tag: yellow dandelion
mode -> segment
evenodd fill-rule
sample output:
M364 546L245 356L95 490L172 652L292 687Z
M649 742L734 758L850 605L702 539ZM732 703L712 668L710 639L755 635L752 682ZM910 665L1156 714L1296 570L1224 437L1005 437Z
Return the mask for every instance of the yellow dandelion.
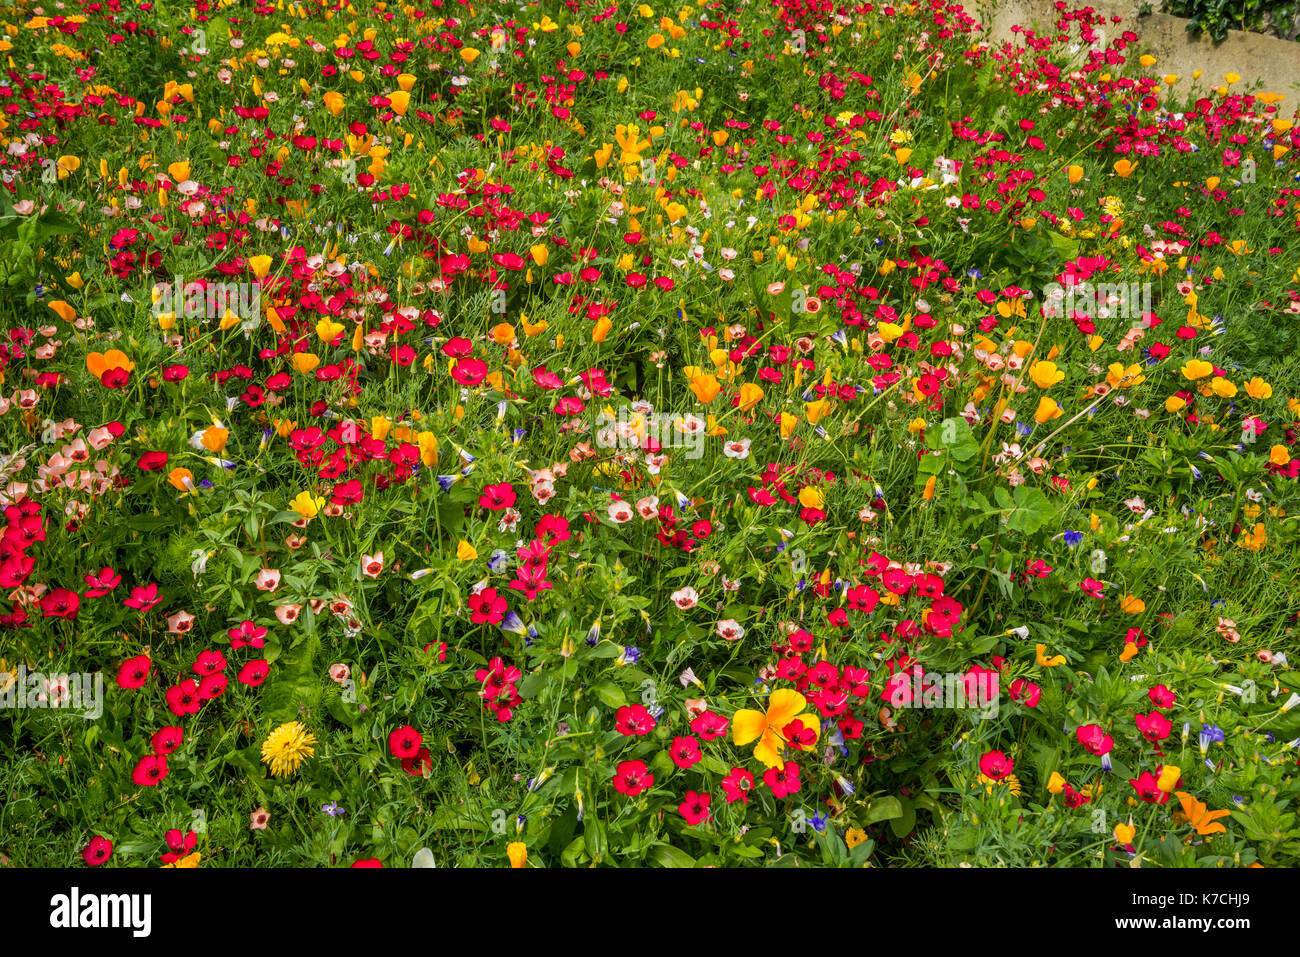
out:
M307 731L306 727L300 722L295 721L284 724L274 730L262 745L262 762L270 764L272 774L276 776L287 776L297 772L299 766L304 759L313 755L317 739Z

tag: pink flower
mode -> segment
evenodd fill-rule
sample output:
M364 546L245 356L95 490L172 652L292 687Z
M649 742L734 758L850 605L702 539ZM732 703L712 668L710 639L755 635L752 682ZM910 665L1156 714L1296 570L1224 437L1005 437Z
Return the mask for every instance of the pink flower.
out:
M373 578L377 578L384 568L384 556L382 551L372 555L363 554L361 561L361 568L364 575Z
M268 592L274 592L279 586L281 582L281 572L277 570L266 568L262 568L258 573L255 579L254 584L257 589Z

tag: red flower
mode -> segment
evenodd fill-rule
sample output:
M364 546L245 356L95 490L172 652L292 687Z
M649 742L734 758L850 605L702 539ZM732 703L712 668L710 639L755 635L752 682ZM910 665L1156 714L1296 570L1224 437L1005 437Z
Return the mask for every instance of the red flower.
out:
M706 820L709 816L709 806L711 802L711 796L707 794L702 795L694 791L687 791L684 799L679 806L678 809L689 826L697 826Z
M669 750L670 757L678 767L687 770L700 761L703 756L699 748L699 743L696 738L689 736L679 736L674 738L673 743Z
M1149 741L1156 742L1163 740L1170 735L1172 728L1172 723L1157 710L1153 710L1149 715L1136 714L1135 721L1141 734Z
M84 597L90 598L102 597L117 587L122 581L121 577L111 567L105 566L95 575L85 575L84 579L88 587Z
M516 494L511 483L498 483L486 487L480 497L479 502L481 507L495 511L506 509L514 505L516 501Z
M241 669L237 676L237 680L246 685L252 687L258 686L264 682L269 671L269 663L263 659L257 659L246 663Z
M166 464L168 460L168 453L160 451L152 451L142 454L137 463L138 467L142 470L147 471L156 471L162 469Z
M227 633L231 640L232 650L238 650L246 645L250 646L256 649L262 649L264 642L264 638L268 631L263 627L257 626L251 621L246 620L238 626L230 628Z
M423 741L422 735L409 725L405 725L390 732L389 741L389 746L393 756L402 759L414 758L418 753Z
M619 762L612 783L617 792L630 796L636 796L653 786L654 778L648 771L648 767L644 761L636 760L630 760Z
M204 676L200 681L198 687L198 697L202 700L211 700L223 694L228 685L228 678L222 673L218 672Z
M1014 761L1006 756L1002 751L995 750L986 753L981 756L979 763L980 770L983 775L996 781L1001 780L1011 774L1014 767Z
M137 586L131 589L130 597L122 602L126 606L137 610L142 613L152 608L161 602L162 596L158 594L158 587L155 583L147 586Z
M780 799L797 792L801 789L801 782L799 776L800 769L798 764L792 761L788 761L780 768L769 768L763 775L764 782L772 791L775 798Z
M225 658L220 652L212 650L205 650L199 654L192 668L195 673L201 675L209 675L223 670L227 663Z
M113 849L113 843L104 837L95 835L81 852L82 857L89 866L98 866L104 864L110 859Z
M1133 786L1138 797L1145 802L1165 805L1169 798L1169 793L1162 790L1158 787L1158 779L1149 772L1144 772L1136 779L1129 779L1129 783Z
M427 770L432 771L431 753L427 747L420 747L414 756L401 759L401 766L406 773L415 776L420 776Z
M1019 702L1030 708L1035 708L1039 703L1041 696L1041 688L1037 685L1022 678L1012 682L1009 692L1011 700Z
M1097 756L1103 756L1111 751L1114 745L1113 739L1103 731L1099 725L1092 724L1078 727L1076 736L1082 746L1090 753Z
M626 736L636 736L645 735L655 728L657 722L644 705L637 704L620 707L616 713L616 728L618 732Z
M705 711L693 720L690 725L691 731L698 735L706 741L711 741L718 737L726 734L729 724L728 719L710 711Z
M139 786L154 786L166 777L168 772L166 757L155 755L149 755L140 759L132 775L133 782Z
M168 689L166 693L166 698L169 707L173 714L180 716L197 713L201 706L202 701L199 695L199 686L191 679L187 679Z
M379 859L361 859L349 866L352 868L382 868L383 866Z
M57 617L72 620L76 619L80 603L80 598L77 593L65 588L56 588L42 597L40 601L40 605L44 617Z
M495 589L487 588L476 594L471 595L468 602L471 613L471 622L476 623L498 624L503 620L507 607L506 600L498 595Z
M140 655L127 660L120 665L117 681L120 689L135 689L143 686L147 681L150 671L151 661L147 655Z
M1148 692L1148 697L1157 708L1168 709L1172 707L1176 701L1176 694L1164 685L1160 684L1151 688Z
M752 773L742 768L733 767L730 774L722 779L721 783L727 802L732 803L738 799L747 804L748 797L755 784L755 779Z
M151 739L151 744L155 754L161 756L168 755L177 749L183 741L184 735L183 728L176 726L165 726L154 733Z

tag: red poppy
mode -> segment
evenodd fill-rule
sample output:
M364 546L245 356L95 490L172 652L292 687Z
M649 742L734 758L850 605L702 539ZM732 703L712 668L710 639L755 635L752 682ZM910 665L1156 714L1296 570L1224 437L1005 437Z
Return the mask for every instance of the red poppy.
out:
M408 724L394 730L389 736L389 746L393 756L400 759L415 758L423 742L422 734Z
M101 836L95 835L81 852L82 857L89 866L98 866L104 864L110 859L113 849L112 842Z
M117 681L120 688L125 689L134 689L142 687L147 681L150 672L151 660L147 655L140 655L124 661L119 669Z
M644 761L636 760L621 761L617 766L612 784L617 792L630 796L636 796L653 786L654 776L648 773L648 767Z
M165 757L157 755L148 755L140 759L132 774L132 781L139 786L154 786L161 782L168 774L167 762Z
M184 735L183 728L176 726L165 726L152 735L151 744L155 754L161 756L168 755L177 749L183 741Z
M711 796L707 794L700 794L694 791L687 791L684 799L679 806L678 809L689 826L697 826L706 820L709 816L709 806L711 802Z

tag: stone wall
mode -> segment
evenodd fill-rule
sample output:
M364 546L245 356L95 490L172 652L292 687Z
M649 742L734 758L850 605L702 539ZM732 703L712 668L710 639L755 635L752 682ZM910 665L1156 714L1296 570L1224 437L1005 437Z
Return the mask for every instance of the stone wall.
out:
M1217 46L1207 35L1197 37L1187 31L1188 20L1157 13L1138 18L1138 3L1095 0L1090 5L1100 14L1124 17L1124 23L1106 28L1110 37L1128 28L1140 36L1139 50L1133 56L1148 52L1159 60L1153 71L1160 75L1177 74L1180 78L1174 86L1176 92L1192 91L1205 92L1224 83L1224 74L1236 73L1243 79L1237 90L1262 89L1285 95L1286 99L1278 106L1281 113L1290 116L1300 103L1300 43L1248 32L1233 31ZM973 5L988 28L990 41L1017 40L1011 29L1015 24L1034 28L1041 33L1051 32L1057 16L1051 0L977 0ZM1192 78L1197 70L1203 71L1199 79Z

